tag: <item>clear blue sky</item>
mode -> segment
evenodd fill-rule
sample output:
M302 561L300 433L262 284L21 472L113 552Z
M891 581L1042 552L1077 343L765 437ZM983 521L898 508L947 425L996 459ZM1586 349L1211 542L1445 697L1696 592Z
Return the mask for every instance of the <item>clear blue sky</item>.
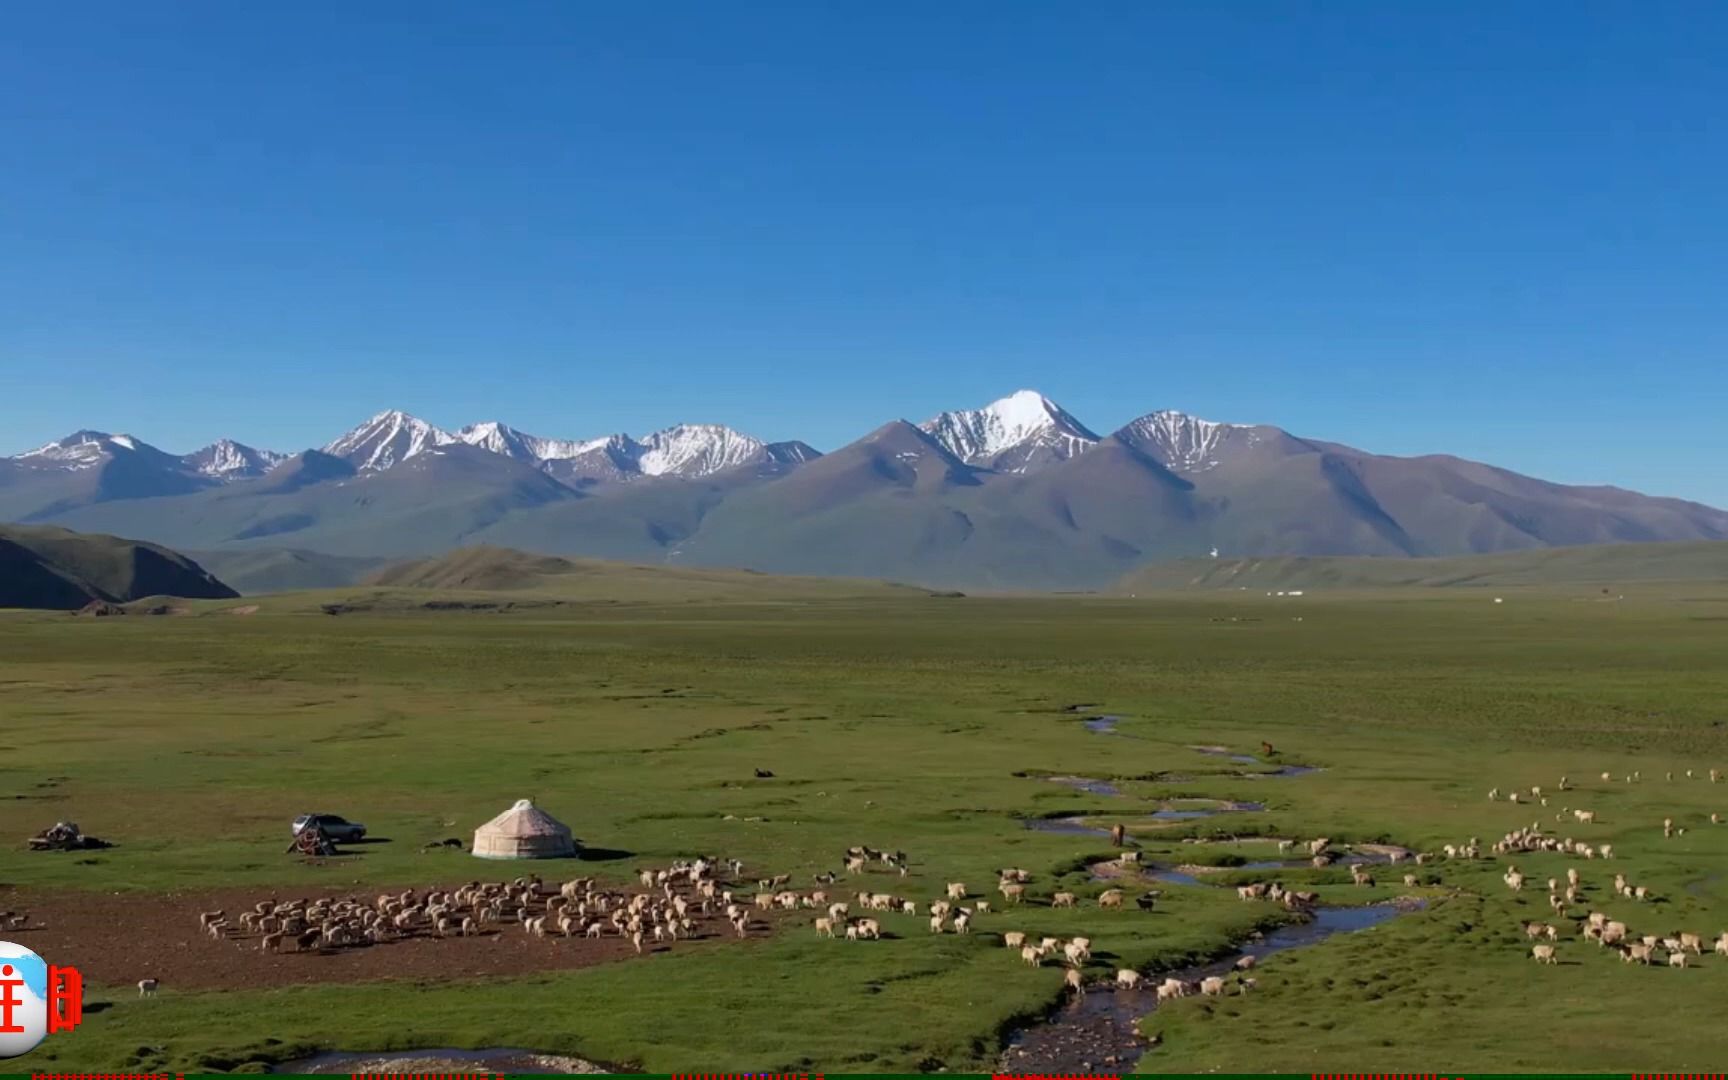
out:
M1728 7L1705 3L870 3L176 3L14 4L0 39L0 450L10 453L82 426L128 431L177 452L224 435L284 450L320 443L379 408L401 407L446 426L495 417L537 434L577 437L703 419L832 448L897 415L915 420L1032 385L1103 430L1158 407L1264 423L1389 453L1452 451L1562 481L1606 482L1728 505Z

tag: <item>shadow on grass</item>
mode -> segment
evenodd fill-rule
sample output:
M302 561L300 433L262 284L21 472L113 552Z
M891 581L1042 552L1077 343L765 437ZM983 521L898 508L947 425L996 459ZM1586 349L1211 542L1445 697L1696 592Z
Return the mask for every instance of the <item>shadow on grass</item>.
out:
M580 861L589 861L602 862L623 860L636 857L636 853L627 850L592 847L582 847L579 852L578 857Z

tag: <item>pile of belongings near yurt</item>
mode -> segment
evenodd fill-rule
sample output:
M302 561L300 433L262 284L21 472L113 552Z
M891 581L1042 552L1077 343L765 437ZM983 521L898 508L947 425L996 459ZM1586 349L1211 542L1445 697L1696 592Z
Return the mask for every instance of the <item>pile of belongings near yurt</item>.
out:
M111 844L96 837L83 834L75 823L60 822L28 839L28 849L38 851L65 851L109 848Z

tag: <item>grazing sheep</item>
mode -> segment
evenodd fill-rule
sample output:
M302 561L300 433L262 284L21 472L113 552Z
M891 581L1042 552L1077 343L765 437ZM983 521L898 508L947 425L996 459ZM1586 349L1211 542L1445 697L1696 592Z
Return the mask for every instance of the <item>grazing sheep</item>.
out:
M1119 889L1110 889L1099 895L1098 901L1100 908L1121 908L1125 894Z
M1084 986L1082 972L1077 968L1070 968L1065 972L1064 981L1067 988L1073 991L1077 997L1084 996Z
M830 938L834 938L834 924L832 918L822 917L817 917L814 923L815 929L818 935Z
M990 902L983 900L979 900L974 903L974 909L976 914L984 914L990 912Z
M1119 989L1136 989L1141 985L1142 975L1134 969L1119 969L1116 973L1116 983Z
M1714 951L1718 954L1728 958L1728 931L1725 931L1716 941L1714 945Z
M159 988L159 981L155 978L148 978L138 981L139 997L145 997L154 996Z
M944 933L944 917L939 914L929 916L929 924L930 932L936 934Z
M963 900L967 894L967 889L964 883L956 882L946 884L946 895L949 900Z
M1246 971L1252 969L1256 964L1256 957L1253 955L1243 955L1237 959L1234 965L1235 969L1239 971Z
M880 939L881 931L879 921L872 919L860 919L857 924L860 937L871 939Z
M1412 873L1403 875L1403 882L1406 887L1415 887L1419 884L1417 875Z
M954 929L956 934L968 934L971 916L966 911L962 910L955 915L954 920Z
M1669 966L1683 969L1688 966L1688 957L1683 951L1671 953L1668 958L1668 962Z
M1026 935L1024 931L1011 931L1003 934L1003 941L1005 946L1009 948L1019 948L1025 945Z
M1043 953L1040 949L1029 945L1021 947L1020 953L1022 960L1030 966L1038 967L1042 965Z
M1051 905L1054 908L1060 907L1067 908L1072 908L1076 906L1077 900L1076 894L1069 892L1058 892L1052 896Z
M1016 882L1003 882L999 887L1003 897L1012 903L1018 904L1022 901L1026 885Z
M1217 975L1201 979L1200 987L1203 996L1223 996L1225 980Z
M1679 945L1682 950L1690 949L1696 955L1701 955L1702 937L1696 933L1681 932L1678 936Z
M1532 947L1532 956L1538 963L1557 964L1556 949L1554 945L1548 944L1540 944Z
M267 934L262 938L260 946L260 951L278 951L284 936L280 931L275 933Z

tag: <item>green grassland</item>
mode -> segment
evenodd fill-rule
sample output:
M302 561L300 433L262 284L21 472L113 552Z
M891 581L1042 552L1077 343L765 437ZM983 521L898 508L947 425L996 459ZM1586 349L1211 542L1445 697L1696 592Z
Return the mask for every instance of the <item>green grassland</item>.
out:
M1531 964L1520 922L1549 917L1540 881L1580 865L1590 902L1646 932L1728 930L1728 824L1728 786L1682 775L1728 765L1728 589L1680 585L1631 589L1610 603L1594 588L1509 589L1504 605L1468 591L1410 590L1280 599L1230 592L1148 598L954 598L890 589L689 597L668 586L645 597L490 593L518 606L428 612L423 589L349 590L263 597L256 615L224 614L236 601L187 604L193 615L92 620L40 613L0 613L0 883L28 887L185 891L243 884L295 895L367 884L421 885L496 872L457 853L421 853L422 842L467 832L517 798L531 795L591 846L633 852L633 858L544 869L624 878L634 867L704 852L742 858L758 873L834 870L849 843L907 851L911 876L869 874L867 887L932 900L953 879L986 893L1003 865L1031 868L1038 904L982 917L971 937L930 937L922 919L887 917L884 943L819 941L800 920L765 941L700 943L649 958L503 982L317 986L230 993L96 991L113 1004L19 1062L21 1067L252 1069L317 1048L520 1045L656 1069L816 1066L830 1071L987 1070L1006 1028L1059 1000L1061 971L1029 969L996 942L1001 930L1091 934L1100 978L1120 963L1155 970L1216 953L1282 914L1221 889L1167 886L1155 912L1051 911L1041 900L1059 887L1096 895L1084 864L1111 853L1105 840L1025 830L1018 819L1084 811L1108 824L1174 795L1255 800L1267 809L1137 831L1151 861L1221 861L1253 849L1181 842L1223 832L1395 842L1428 850L1537 821L1618 850L1614 863L1522 855L1536 888L1514 897L1498 880L1506 860L1425 866L1427 910L1265 961L1255 994L1169 1005L1143 1023L1162 1040L1144 1070L1699 1070L1728 1057L1728 960L1708 955L1691 971L1630 967L1565 932L1556 968ZM343 812L393 840L329 866L283 856L288 818L304 809ZM1486 801L1486 789L1553 785L1565 773L1579 789L1564 801L1598 810L1598 826L1557 826L1551 809ZM1318 774L1254 779L1194 743L1255 751L1263 739ZM25 855L21 838L61 818L120 845L95 853ZM1381 868L1376 888L1355 889L1343 869L1288 871L1339 904L1407 893ZM1616 868L1656 891L1658 903L1612 900L1601 886ZM1085 794L1045 780L1051 773L1120 778L1121 797ZM1065 705L1122 715L1118 735L1091 734ZM1604 768L1643 781L1601 783ZM1688 829L1665 841L1663 816Z
M1433 587L1488 587L1595 584L1610 594L1627 583L1722 581L1728 578L1728 541L1610 544L1549 548L1448 557L1288 556L1177 560L1147 564L1122 577L1114 591L1131 594L1170 589L1273 589Z

